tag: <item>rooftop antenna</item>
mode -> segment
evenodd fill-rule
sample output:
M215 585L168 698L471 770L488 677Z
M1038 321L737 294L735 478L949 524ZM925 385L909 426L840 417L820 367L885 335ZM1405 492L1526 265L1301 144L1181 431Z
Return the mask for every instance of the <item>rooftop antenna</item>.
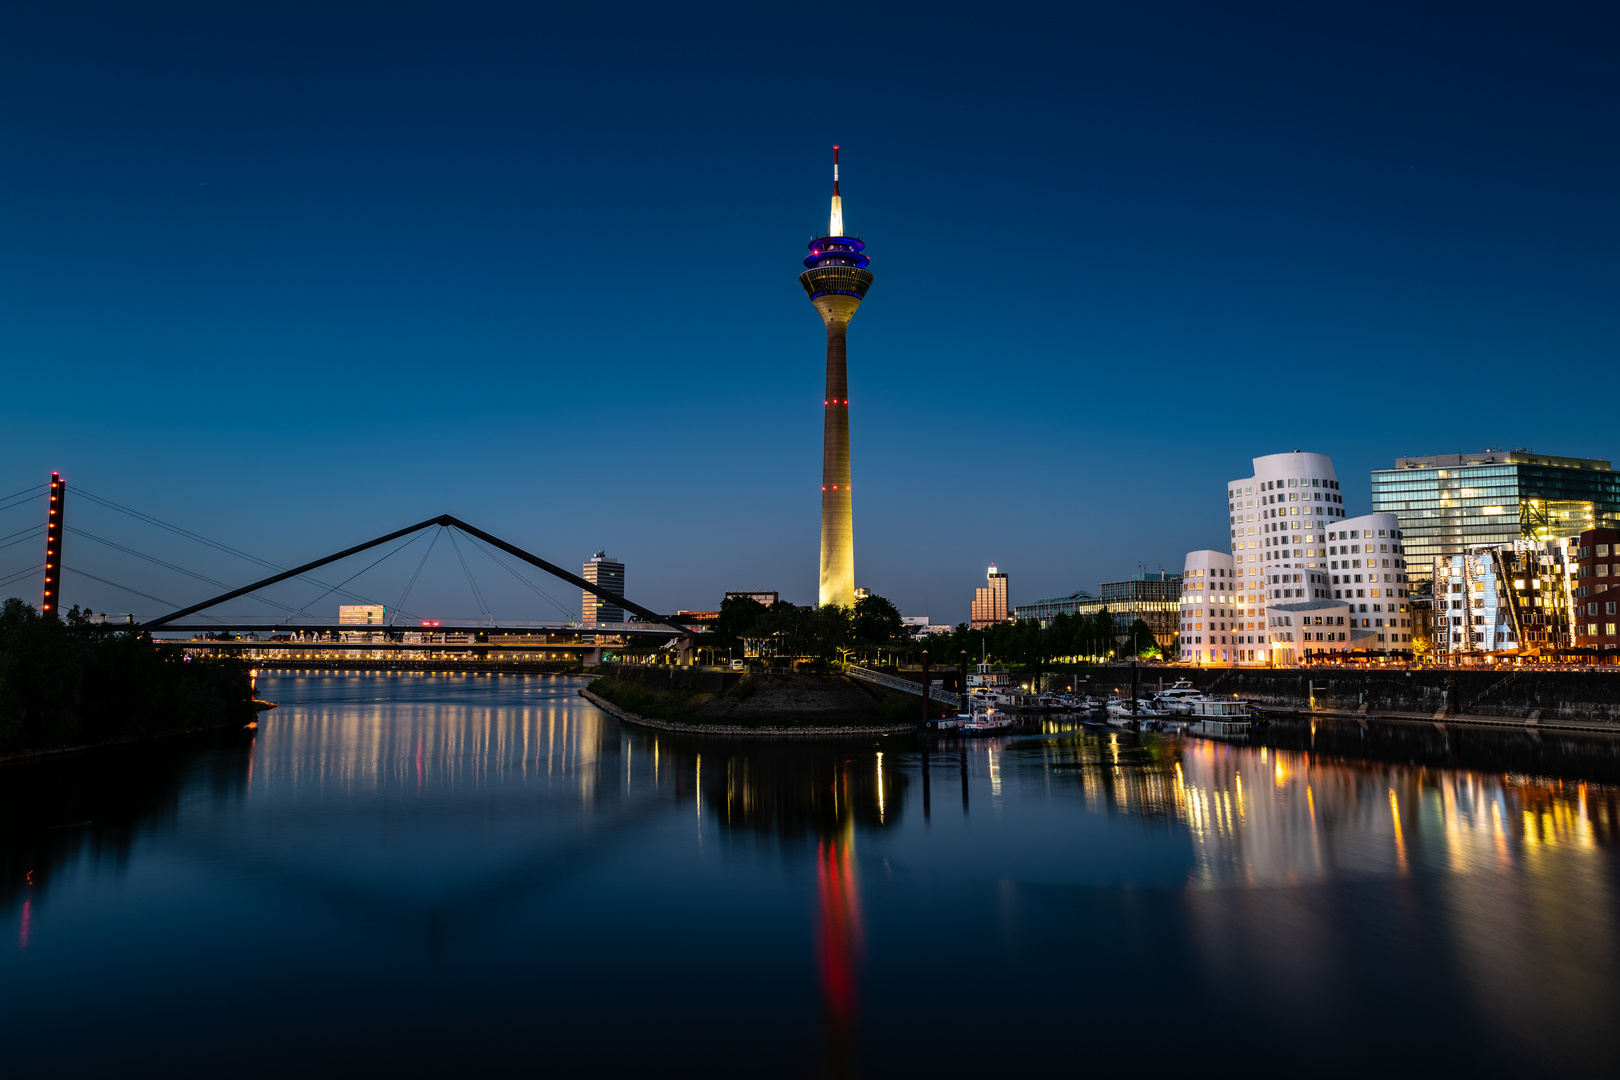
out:
M839 146L835 144L833 148L834 156L833 178L834 182L831 206L828 236L844 236L844 230L839 183Z

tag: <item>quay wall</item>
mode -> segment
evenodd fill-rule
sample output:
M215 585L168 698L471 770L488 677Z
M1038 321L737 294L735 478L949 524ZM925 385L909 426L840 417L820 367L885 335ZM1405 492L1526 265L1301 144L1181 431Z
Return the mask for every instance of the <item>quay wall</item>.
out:
M1257 704L1285 708L1308 708L1314 683L1317 709L1378 712L1431 715L1447 709L1449 714L1509 720L1565 721L1614 725L1620 732L1620 672L1572 671L1539 671L1348 669L1151 669L1141 670L1142 689L1156 688L1161 675L1168 685L1173 678L1188 677L1199 689L1222 695L1236 694ZM1116 667L1099 671L1095 682L1128 684L1129 675Z

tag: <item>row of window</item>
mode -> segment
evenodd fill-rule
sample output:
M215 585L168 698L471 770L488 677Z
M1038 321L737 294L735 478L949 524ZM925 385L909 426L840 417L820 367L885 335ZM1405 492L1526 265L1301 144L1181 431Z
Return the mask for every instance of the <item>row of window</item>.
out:
M1286 496L1279 494L1246 500L1234 499L1229 502L1229 511L1244 509L1253 509L1258 505L1264 507L1286 502L1323 502L1342 505L1343 501L1341 497L1330 492L1326 493L1319 491L1312 493L1289 492Z
M1340 486L1337 481L1314 478L1293 479L1262 482L1258 487L1262 495L1266 492L1298 488L1317 488L1338 491ZM1256 494L1253 486L1240 488L1234 487L1228 490L1229 500L1234 500L1243 496Z

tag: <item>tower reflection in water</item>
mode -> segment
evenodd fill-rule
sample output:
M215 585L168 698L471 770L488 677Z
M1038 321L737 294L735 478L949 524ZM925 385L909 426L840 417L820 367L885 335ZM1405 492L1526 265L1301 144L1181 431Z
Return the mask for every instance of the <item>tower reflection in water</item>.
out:
M769 841L789 849L815 845L816 925L814 939L825 1021L826 1065L833 1075L852 1072L859 1032L859 986L864 956L863 916L856 864L856 829L891 829L902 814L906 778L882 753L863 748L774 746L737 749L721 757L712 750L705 752L698 782L706 812L715 816L729 833Z

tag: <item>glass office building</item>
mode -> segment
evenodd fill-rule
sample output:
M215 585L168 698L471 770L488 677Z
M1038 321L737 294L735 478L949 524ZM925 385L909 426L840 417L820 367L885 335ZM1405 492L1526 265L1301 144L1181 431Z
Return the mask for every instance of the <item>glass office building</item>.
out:
M1083 591L1059 597L1043 598L1030 604L1014 606L1013 614L1016 620L1035 619L1046 629L1058 614L1094 616L1106 607L1113 619L1116 635L1123 635L1138 617L1148 624L1166 656L1174 656L1178 647L1179 603L1182 586L1182 575L1162 571L1136 573L1124 581L1102 583L1099 597Z
M1393 514L1400 520L1411 578L1420 592L1430 592L1435 558L1454 559L1476 545L1512 545L1517 541L1546 541L1569 537L1591 528L1620 524L1620 475L1613 472L1610 461L1548 456L1524 450L1494 451L1469 454L1398 458L1394 468L1371 472L1373 512Z

